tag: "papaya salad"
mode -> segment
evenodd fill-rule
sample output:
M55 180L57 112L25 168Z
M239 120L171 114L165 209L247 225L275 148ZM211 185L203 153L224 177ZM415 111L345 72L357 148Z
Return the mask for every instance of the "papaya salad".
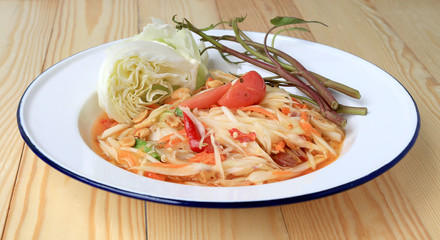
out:
M197 44L187 29L178 30L154 18L152 23L147 25L142 32L109 48L108 55L102 65L97 89L99 104L104 111L95 122L92 134L96 152L110 163L136 174L154 179L183 184L210 186L243 186L269 183L289 179L309 173L330 164L338 157L345 135L343 127L325 117L317 107L292 94L281 87L267 82L256 70L237 75L207 68L208 57L203 43Z

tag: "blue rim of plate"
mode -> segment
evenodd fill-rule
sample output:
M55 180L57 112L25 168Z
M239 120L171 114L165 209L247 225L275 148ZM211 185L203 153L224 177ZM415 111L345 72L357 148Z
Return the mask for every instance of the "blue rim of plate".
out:
M313 193L277 199L253 201L228 202L194 201L165 198L144 194L137 193L117 188L89 179L60 166L56 162L45 155L38 148L30 139L22 125L22 117L20 113L23 99L31 86L47 71L61 62L81 53L94 49L95 48L91 48L72 55L53 65L44 71L30 83L24 92L21 98L18 106L16 115L19 131L26 144L39 158L58 171L74 179L94 187L120 195L141 200L159 203L179 206L205 208L250 208L276 206L296 203L313 200L332 195L345 191L363 184L381 175L394 166L408 153L415 143L420 130L420 114L416 102L408 91L399 81L386 71L374 64L364 59L363 60L375 66L385 72L401 85L413 102L417 118L417 122L415 130L410 142L395 158L380 168L368 174L353 181L325 190Z

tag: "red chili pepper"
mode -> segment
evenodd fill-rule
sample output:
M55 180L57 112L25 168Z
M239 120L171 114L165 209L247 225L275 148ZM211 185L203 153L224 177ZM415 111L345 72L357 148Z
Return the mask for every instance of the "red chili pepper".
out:
M233 137L238 140L238 141L242 143L245 142L250 142L255 141L256 137L256 136L255 132L245 133L243 133L236 128L233 128L228 130L232 137Z
M202 146L200 148L200 144L201 136L194 122L189 118L187 114L183 112L184 122L184 126L186 133L187 137L188 137L191 150L198 153L202 152L206 149L208 153L214 152L213 147L211 143L210 136L204 139Z

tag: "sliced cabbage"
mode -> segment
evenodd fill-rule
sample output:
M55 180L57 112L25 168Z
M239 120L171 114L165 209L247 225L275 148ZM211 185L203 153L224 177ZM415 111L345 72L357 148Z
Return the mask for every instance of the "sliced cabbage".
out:
M106 58L101 67L97 90L100 107L106 112L109 117L121 123L128 123L147 108L150 104L160 102L171 94L175 88L184 87L194 90L204 84L205 79L208 72L206 65L207 61L206 56L201 56L198 48L190 32L182 30L176 31L171 25L165 24L157 19L153 19L153 23L146 25L143 32L119 43L109 48Z
M191 33L188 29L184 29L177 31L174 27L170 25L165 23L159 19L155 18L150 18L152 19L152 23L145 26L143 30L140 34L136 35L129 39L129 41L155 41L163 43L173 48L183 56L188 59L193 59L200 63L204 63L199 70L205 75L208 73L208 70L205 64L206 64L208 60L208 56L206 52L202 55L200 55L200 49L206 48L203 43L204 42L200 42L198 47Z

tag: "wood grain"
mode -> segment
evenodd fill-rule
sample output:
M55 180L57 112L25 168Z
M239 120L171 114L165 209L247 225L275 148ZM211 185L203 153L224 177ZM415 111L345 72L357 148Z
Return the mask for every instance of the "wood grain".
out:
M236 17L246 16L246 20L239 25L241 29L248 31L266 32L271 28L270 19L271 19L277 16L292 16L300 18L303 18L294 1L288 0L261 1L257 0L236 1L230 0L218 1L218 8L221 13L221 18L224 20L229 20ZM291 36L308 40L315 40L311 33L303 31L290 31L283 34L284 35ZM304 27L308 28L308 24L296 25L299 27ZM236 9L236 11L228 11L231 9ZM311 20L310 18L305 20Z
M422 223L430 226L429 234L436 238L440 237L440 228L433 226L438 225L438 216L439 206L426 199L440 199L439 192L433 189L440 189L440 180L437 175L440 170L440 162L434 159L440 159L437 142L440 137L440 121L436 121L439 117L439 96L438 92L439 86L437 81L420 61L413 50L418 48L410 48L400 37L389 23L379 12L377 7L368 2L341 1L337 4L347 6L352 11L343 13L343 10L333 9L325 14L326 20L330 26L336 26L341 30L341 34L330 34L320 31L314 31L317 40L326 44L335 44L335 46L346 50L373 62L387 71L402 83L412 95L419 108L421 119L421 127L418 139L413 149L389 174L396 179L398 190L406 192L405 196L415 208L417 214L423 212L423 219L416 216ZM315 2L301 1L299 5L304 15L317 16L323 16L324 12L320 12L319 9L331 9L332 5L325 2ZM343 14L347 18L354 19L359 18L355 26L350 22L334 20ZM426 41L421 35L419 45L423 45ZM407 206L394 206L404 208ZM414 9L408 7L408 11ZM432 211L434 207L437 211Z
M137 11L135 1L123 0L112 2L112 4L108 1L73 1L61 0L59 6L55 23L52 33L52 37L49 46L45 68L49 67L55 63L71 55L95 46L108 42L132 36L138 32L137 19Z
M389 173L385 175L377 179L362 186L334 196L299 204L289 205L282 207L285 220L290 236L294 239L369 239L428 239L429 235L424 228L416 212L410 206L405 198L397 191L398 187ZM308 231L309 226L313 226L321 231Z
M439 123L440 85L440 71L439 67L440 57L440 34L440 28L436 9L439 5L438 1L424 0L426 1L409 2L401 3L405 6L396 9L395 5L402 4L398 1L373 1L375 8L383 15L399 37L410 48L412 53L423 66L417 65L408 70L408 81L412 83L413 92L421 112L422 122L422 128L416 148L407 156L413 160L399 167L400 174L395 174L398 181L408 189L408 197L412 200L412 204L419 213L424 216L421 220L429 229L437 229L431 232L434 238L440 238L440 229L438 225L438 216L439 206L428 200L432 197L436 198L440 197L436 189L440 189L440 181L438 175L440 170L438 144L440 138Z
M388 1L382 1L374 0L370 2L377 12L381 14L399 37L411 50L415 54L417 58L433 76L439 83L440 70L435 63L440 62L440 26L438 23L438 7L440 7L440 2L433 0L407 1L400 1L396 0ZM440 91L436 93L440 96Z
M0 129L2 133L0 136L0 153L1 157L0 166L0 226L4 226L8 213L9 204L12 194L20 161L21 153L24 145L18 130L15 117L18 103L21 96L27 86L41 71L45 55L49 40L50 31L54 21L56 6L56 2L46 1L40 5L33 2L22 2L0 1L0 31L3 35L0 39L0 94L2 97L0 99ZM47 12L42 16L40 12Z
M207 26L211 23L216 23L220 20L216 3L216 1L212 0L184 0L180 1L159 1L155 2L141 1L139 3L139 20L140 32L142 27L151 22L151 17L159 18L166 23L173 25L172 18L175 14L177 19L186 18L196 25L203 27Z
M249 209L207 209L183 207L172 207L165 205L153 203L147 203L147 212L148 216L147 221L148 239L247 239L289 239L279 207L273 207ZM158 221L165 224L156 224Z
M62 238L79 239L145 239L145 225L144 202L116 195L87 186L58 172L41 161L27 148L25 148L23 157L9 212L10 216L8 220L3 234L6 239L58 239ZM48 47L46 51L44 67L40 65L38 70L45 69L57 62L75 53L106 42L130 36L138 32L136 3L132 1L116 1L111 4L107 1L66 1L53 2L56 8L56 14L49 32L50 41L46 43Z
M58 172L40 160L29 151L25 151L23 158L23 165L20 169L19 178L12 202L9 216L4 234L4 239L60 239L61 235L65 239L141 239L145 238L144 206L143 202L123 197L110 193L105 192L81 183Z

